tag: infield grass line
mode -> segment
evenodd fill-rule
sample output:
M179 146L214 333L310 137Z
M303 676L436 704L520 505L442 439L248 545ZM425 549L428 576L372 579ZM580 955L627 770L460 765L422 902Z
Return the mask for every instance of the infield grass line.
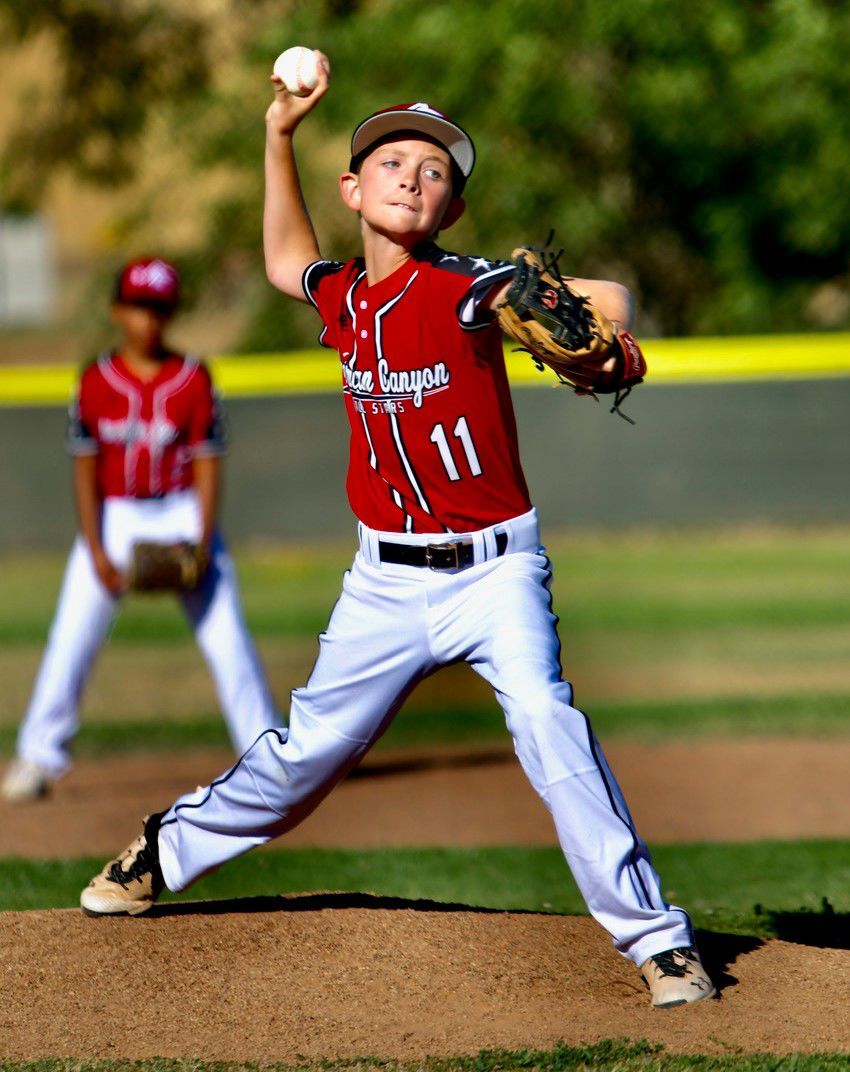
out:
M532 1072L711 1072L847 1072L848 1055L823 1053L778 1055L762 1054L726 1055L718 1056L669 1054L662 1044L606 1039L592 1045L570 1046L560 1043L550 1049L482 1050L474 1055L401 1061L371 1057L306 1062L265 1064L157 1058L144 1060L45 1059L29 1062L0 1061L0 1072Z
M370 850L279 848L248 854L195 884L187 899L233 900L242 898L275 897L282 894L347 893L484 908L581 915L587 912L559 848L490 846L475 848L393 848ZM791 842L771 841L742 844L692 844L659 846L653 853L669 901L687 908L699 928L760 937L787 937L792 940L841 943L850 949L850 842L833 840ZM80 890L103 865L104 859L38 860L10 857L0 860L0 911L77 907Z

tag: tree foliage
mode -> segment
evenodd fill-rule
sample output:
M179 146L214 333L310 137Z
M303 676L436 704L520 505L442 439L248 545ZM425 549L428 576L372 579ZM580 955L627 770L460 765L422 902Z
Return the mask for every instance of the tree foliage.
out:
M496 254L520 240L541 240L552 225L577 272L610 274L631 281L655 323L666 332L761 330L805 325L807 303L818 284L837 279L847 286L850 202L844 191L850 166L850 69L844 60L850 48L850 6L822 0L714 0L708 5L682 0L540 0L532 5L511 0L475 0L463 4L398 2L361 5L346 18L329 18L321 3L302 8L295 35L320 42L332 58L345 89L329 100L324 119L329 127L347 129L378 103L429 98L468 125L479 145L479 162L469 190L468 240ZM269 29L268 40L287 40L287 25Z
M60 36L67 63L63 84L69 112L44 129L25 132L16 144L31 191L57 144L80 171L97 179L120 180L133 169L133 145L149 109L168 105L193 137L198 169L225 161L247 179L210 217L206 245L191 252L213 276L238 255L258 251L261 198L262 119L272 58L286 45L300 41L328 52L335 72L330 92L297 136L306 193L323 246L332 256L352 253L357 229L340 205L334 180L347 161L347 140L355 123L378 106L425 99L453 115L472 132L479 153L466 216L443 240L450 245L500 257L520 242L540 242L553 226L570 271L619 278L633 287L642 310L643 330L700 334L850 325L850 200L844 191L850 167L850 6L825 0L607 0L466 0L462 5L446 0L329 0L251 5L254 22L239 40L238 64L245 78L207 90L201 16L186 16L153 2L100 4L93 0L0 0L0 7L20 37L48 24ZM246 343L273 346L302 341L310 328L257 282L245 279L256 310ZM93 41L88 63L77 54L83 41ZM245 272L259 274L256 255Z
M209 73L204 47L206 28L201 18L173 12L167 3L137 3L121 0L0 0L0 22L7 44L46 34L55 42L60 67L45 72L41 105L26 113L4 148L4 201L7 208L27 209L37 204L52 173L65 166L87 181L108 185L122 184L132 178L137 164L134 148L152 110L171 102L181 102L205 89Z

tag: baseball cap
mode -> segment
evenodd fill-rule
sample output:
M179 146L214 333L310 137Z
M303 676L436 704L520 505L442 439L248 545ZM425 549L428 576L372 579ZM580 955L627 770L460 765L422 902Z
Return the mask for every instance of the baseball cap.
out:
M350 170L354 170L376 144L389 136L408 132L427 136L445 148L449 154L457 170L454 192L460 193L473 168L475 161L475 149L472 139L466 131L446 115L425 102L417 102L396 105L377 111L362 121L356 128L352 137Z
M151 305L172 308L178 304L180 299L180 278L176 268L163 258L138 258L129 262L122 268L116 280L114 299L119 304Z

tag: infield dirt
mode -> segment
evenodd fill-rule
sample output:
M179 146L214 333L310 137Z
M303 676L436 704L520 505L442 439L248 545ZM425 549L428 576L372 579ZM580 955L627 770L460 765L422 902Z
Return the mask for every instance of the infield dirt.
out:
M847 806L847 773L850 769L850 740L712 739L664 744L613 742L605 748L640 830L649 843L850 837L850 810ZM370 848L386 845L425 845L556 844L554 830L547 811L531 789L509 745L373 754L323 802L316 812L275 846ZM68 858L83 855L113 855L139 833L141 816L166 807L180 794L221 774L233 760L225 751L202 751L165 755L131 755L81 761L45 801L13 808L0 802L0 855Z
M700 935L704 957L723 994L718 1002L654 1013L635 969L615 953L602 929L588 919L338 893L161 905L142 919L90 920L75 910L0 912L0 1054L9 1059L186 1057L263 1062L370 1054L405 1059L473 1053L483 1048L546 1048L559 1041L581 1045L610 1037L664 1043L671 1052L706 1053L850 1051L850 950L714 933ZM850 766L850 741L709 741L664 745L615 742L607 750L649 841L849 835L845 775ZM507 748L374 755L286 840L287 844L356 847L398 844L552 844L551 821ZM0 855L111 855L138 832L140 815L222 770L230 758L221 752L127 756L81 762L46 802L0 811Z

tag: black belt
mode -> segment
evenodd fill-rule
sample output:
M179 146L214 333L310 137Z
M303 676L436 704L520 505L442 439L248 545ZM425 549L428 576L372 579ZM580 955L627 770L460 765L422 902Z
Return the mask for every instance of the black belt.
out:
M418 567L428 567L434 570L465 569L474 564L474 542L470 540L458 540L451 542L423 545L393 543L379 540L379 554L381 562ZM506 531L497 530L495 534L496 556L502 556L507 548L508 538Z

